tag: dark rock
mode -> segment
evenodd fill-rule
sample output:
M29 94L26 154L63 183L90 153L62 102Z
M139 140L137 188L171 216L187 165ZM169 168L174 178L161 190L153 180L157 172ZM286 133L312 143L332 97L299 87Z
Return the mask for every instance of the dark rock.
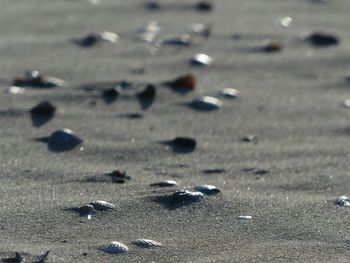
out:
M316 32L308 36L307 40L313 45L317 47L326 47L336 45L338 45L340 42L339 38L334 35L322 33L320 32Z
M208 12L213 10L213 4L210 2L205 1L201 1L197 3L195 7L198 11Z

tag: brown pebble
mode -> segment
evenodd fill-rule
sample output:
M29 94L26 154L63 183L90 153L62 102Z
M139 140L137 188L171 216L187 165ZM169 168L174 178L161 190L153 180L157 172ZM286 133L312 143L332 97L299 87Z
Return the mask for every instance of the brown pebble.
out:
M174 80L167 83L166 84L172 88L176 90L182 89L183 90L191 91L195 89L197 80L195 75L191 73L179 77Z
M268 53L278 52L283 51L281 50L285 47L284 46L282 43L278 42L269 42L265 44L262 48L262 50Z

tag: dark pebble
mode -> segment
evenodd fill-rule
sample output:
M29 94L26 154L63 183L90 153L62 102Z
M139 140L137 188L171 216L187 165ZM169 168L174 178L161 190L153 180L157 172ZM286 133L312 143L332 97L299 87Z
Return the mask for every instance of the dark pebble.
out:
M243 142L258 142L258 140L256 136L254 135L248 135L244 136L241 140Z
M207 169L202 171L204 172L202 173L209 174L218 174L223 173L227 170L223 169Z
M40 103L31 109L30 112L35 114L42 115L53 115L55 113L56 109L57 108L50 103L51 102L45 101Z
M213 4L211 2L205 1L201 1L197 3L195 7L198 11L208 12L213 10Z
M284 46L282 43L276 42L269 42L262 47L262 51L269 53L273 53L283 51L281 50L285 47Z
M176 137L172 142L173 146L175 147L186 148L195 149L196 145L196 140L191 138L183 137Z
M340 42L339 38L334 35L317 32L314 33L308 36L307 40L313 45L317 47L325 47L329 46L338 45Z
M112 178L112 182L122 184L126 182L126 181L131 179L131 176L127 175L125 171L124 172L118 171L120 170L116 170L112 172L105 175L112 177L110 178Z

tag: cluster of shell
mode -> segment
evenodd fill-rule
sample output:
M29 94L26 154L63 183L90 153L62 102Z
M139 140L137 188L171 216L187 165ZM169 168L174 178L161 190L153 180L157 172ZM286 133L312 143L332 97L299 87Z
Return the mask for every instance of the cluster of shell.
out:
M129 251L129 247L121 242L113 241L108 244L108 245L101 249L105 252L111 254L117 254L124 253ZM149 239L137 239L132 241L129 243L138 247L145 248L152 248L160 247L164 246L160 243L156 241Z

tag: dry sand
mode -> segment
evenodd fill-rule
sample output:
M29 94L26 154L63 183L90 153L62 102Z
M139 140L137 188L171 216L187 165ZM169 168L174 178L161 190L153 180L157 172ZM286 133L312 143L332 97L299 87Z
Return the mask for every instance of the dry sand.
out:
M329 4L319 4L304 0L215 0L215 11L201 14L181 7L194 1L163 1L170 7L160 11L146 11L142 1L101 0L97 6L83 0L2 0L0 15L1 88L0 105L0 143L1 155L0 244L1 258L13 257L15 251L37 255L51 249L47 262L350 262L350 210L333 204L337 195L350 195L349 153L350 111L340 106L341 101L350 97L349 86L343 79L349 73L350 53L349 17L350 0L331 0ZM135 82L157 82L170 79L188 72L194 72L200 81L194 93L182 96L163 88L158 90L156 101L141 120L126 119L123 114L140 111L137 101L124 98L109 106L78 88L83 84L126 79ZM148 53L148 45L133 40L133 31L155 19L162 28L162 35L183 33L192 22L213 23L213 35L209 40L188 48L162 47L155 56ZM165 179L175 179L180 185L177 189L190 188L198 184L214 184L222 190L221 194L204 198L201 202L173 210L150 200L150 196L160 195L165 191L152 189L148 184ZM30 68L66 80L68 87L53 89L27 89L23 95L6 94L11 78ZM64 153L49 152L46 145L31 139L49 135L53 130L69 127L84 139L84 151L75 150ZM225 105L222 110L210 113L195 112L182 105L198 95L216 95L219 90L228 87L239 89L242 94L239 100L224 100ZM121 39L117 45L105 43L90 49L82 49L68 42L73 37L106 30L118 33ZM120 255L108 255L99 248L114 240L126 243L137 238L148 238L164 243L164 248L142 249L130 245L130 252ZM116 209L88 220L63 209L98 199L110 201L116 205ZM44 99L52 101L59 108L55 118L40 128L34 127L26 111ZM302 32L320 30L338 35L342 41L340 46L315 49L297 38ZM176 154L158 142L182 135L196 137L199 147L191 154ZM125 184L85 182L86 178L110 172L116 169L125 170L133 179ZM252 52L251 48L258 46L267 38L284 42L286 47L281 53L271 54ZM214 66L203 69L193 69L188 66L187 60L197 52L207 53L215 59ZM278 19L289 15L294 19L290 28L279 27ZM241 143L240 138L248 134L258 135L259 143ZM243 170L247 168L267 169L269 174L257 175ZM132 74L129 69L141 65L147 72L142 75ZM222 174L204 174L203 169L226 169ZM242 222L236 219L241 215L252 215L254 220ZM237 41L231 37L238 32L244 37Z

